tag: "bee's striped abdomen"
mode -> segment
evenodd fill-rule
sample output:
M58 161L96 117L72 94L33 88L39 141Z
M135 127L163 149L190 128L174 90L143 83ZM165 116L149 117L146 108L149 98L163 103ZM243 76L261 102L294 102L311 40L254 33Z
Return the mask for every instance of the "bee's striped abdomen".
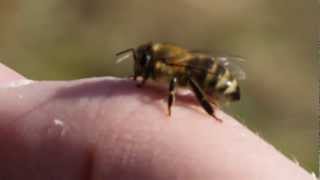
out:
M220 77L224 75L226 71L226 69L222 66L219 64L215 62L210 68L207 75L206 80L205 87L203 88L212 89L216 89L216 87L219 81L220 81Z
M210 68L205 81L205 85L203 88L208 90L208 92L213 94L218 97L220 96L229 98L231 100L239 100L240 98L240 89L239 89L237 80L233 77L230 71L220 64L216 63Z

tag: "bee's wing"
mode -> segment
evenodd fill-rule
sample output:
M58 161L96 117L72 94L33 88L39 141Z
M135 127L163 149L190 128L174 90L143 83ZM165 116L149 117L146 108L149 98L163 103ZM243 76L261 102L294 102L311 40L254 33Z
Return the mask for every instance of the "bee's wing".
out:
M203 53L202 51L194 50L192 51L191 51L193 55L199 56L207 56L213 60L213 61L217 61L220 64L225 67L230 71L233 76L239 80L243 80L246 79L246 74L243 70L240 65L240 63L245 62L245 59L239 56L231 55L226 55L226 53L218 52L215 53L215 55L213 55L209 53Z
M202 71L207 70L207 66L201 66L201 64L194 66L189 64L190 60L192 58L197 57L199 58L200 55L201 59L209 59L218 63L228 69L233 76L238 80L242 80L246 79L246 75L239 64L239 62L243 62L245 60L244 59L239 57L233 56L210 56L206 54L194 53L193 52L192 56L190 59L190 57L187 56L179 58L167 58L165 61L166 64L176 66L184 66L194 69L192 70L197 70Z
M246 79L246 74L243 70L239 64L240 63L245 61L245 59L241 57L233 56L216 56L218 57L213 57L213 59L218 61L218 62L229 70L233 76L240 80L242 80Z

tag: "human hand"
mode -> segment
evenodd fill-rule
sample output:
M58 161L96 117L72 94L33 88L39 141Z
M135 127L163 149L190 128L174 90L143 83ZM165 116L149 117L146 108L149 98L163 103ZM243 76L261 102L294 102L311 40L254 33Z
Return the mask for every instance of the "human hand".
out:
M296 164L292 162L259 137L231 117L218 110L216 115L223 120L221 124L200 110L190 107L191 102L186 102L185 97L178 98L170 119L166 113L166 105L163 100L166 95L166 89L150 87L136 88L133 81L110 78L94 78L72 81L27 81L19 74L1 65L0 66L0 178L5 180L24 179L60 179L131 179L165 180L173 179L194 180L217 179L234 180L310 180L314 178Z

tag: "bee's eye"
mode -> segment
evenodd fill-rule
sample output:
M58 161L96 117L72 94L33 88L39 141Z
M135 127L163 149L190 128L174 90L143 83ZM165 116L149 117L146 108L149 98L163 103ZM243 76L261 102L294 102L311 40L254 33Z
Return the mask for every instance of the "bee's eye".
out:
M144 66L149 63L151 59L151 55L149 54L144 54L141 61L140 60L140 65L143 66Z

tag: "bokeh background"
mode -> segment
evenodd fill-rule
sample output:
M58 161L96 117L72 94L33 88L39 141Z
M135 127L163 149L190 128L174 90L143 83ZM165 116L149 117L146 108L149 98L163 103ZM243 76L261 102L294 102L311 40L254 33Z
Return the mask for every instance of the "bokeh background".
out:
M129 1L113 0L48 0L42 1L0 0L0 61L32 79L40 79L61 80L110 75L117 76L127 76L132 74L131 62L127 61L121 64L115 64L115 52L150 41L172 42L191 49L202 49L206 51L219 51L239 55L248 59L242 65L247 74L247 80L241 82L243 97L242 101L226 109L252 130L264 138L291 159L297 162L310 172L317 172L317 129L318 91L317 76L318 66L316 45L317 37L317 22L319 18L319 1L315 0L304 1L298 0L226 0L222 1L214 0L133 0Z

